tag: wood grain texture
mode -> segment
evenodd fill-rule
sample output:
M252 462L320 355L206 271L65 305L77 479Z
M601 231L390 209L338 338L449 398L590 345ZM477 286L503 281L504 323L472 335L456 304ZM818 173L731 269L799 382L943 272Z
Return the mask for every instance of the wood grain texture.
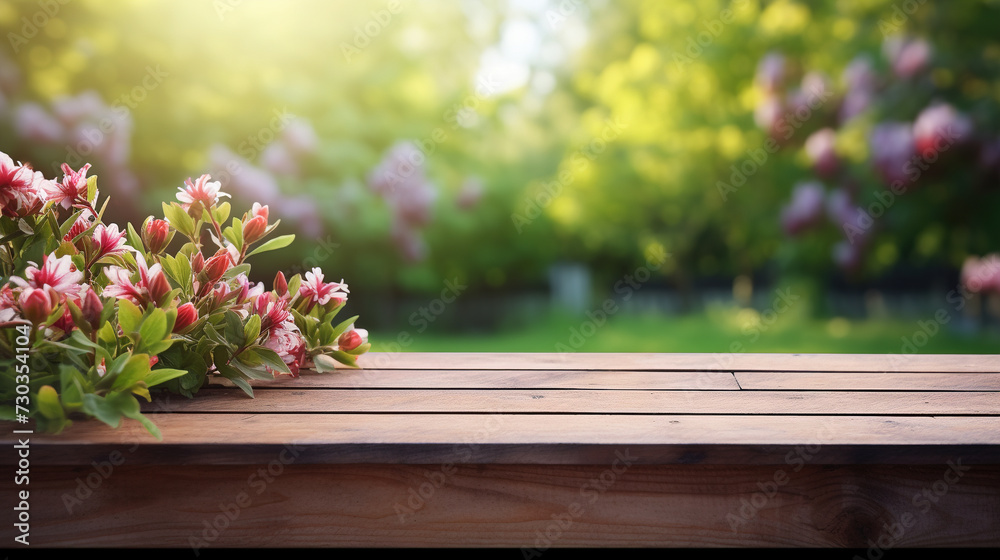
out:
M160 546L207 549L227 547L401 546L416 547L498 546L524 548L599 546L632 547L665 546L847 546L864 548L881 538L893 547L1000 546L1000 465L967 468L957 479L947 464L920 466L712 466L627 466L623 463L569 466L491 465L300 465L292 459L287 465L277 461L251 466L205 466L189 469L122 465L96 483L92 466L67 469L36 468L32 480L32 546ZM894 537L885 528L905 519L910 523ZM78 488L90 477L96 485L88 495Z
M473 454L480 463L586 464L608 460L617 445L643 446L643 462L654 464L693 463L720 464L775 464L783 462L790 447L813 444L822 446L816 464L865 463L937 463L947 454L963 449L971 462L1000 464L1000 432L996 416L933 417L925 416L606 415L402 414L274 414L150 413L149 417L161 428L165 441L157 442L134 422L116 431L96 422L80 422L59 436L36 436L32 441L32 464L86 464L126 445L139 444L132 456L140 464L250 464L269 459L291 442L308 449L308 461L318 463L401 463L450 461L458 454ZM3 435L0 444L12 443L11 435Z
M535 413L540 414L652 414L821 415L949 415L972 416L1000 415L1000 392L861 392L839 391L720 391L556 390L392 390L364 390L334 389L288 390L257 389L254 398L249 398L239 389L204 390L196 399L159 398L145 407L146 411L240 413L307 413L320 412L343 413L475 413L494 409L507 414Z
M855 373L833 372L736 372L735 376L742 390L807 390L822 391L827 390L860 391L1000 391L1000 374L992 373Z
M399 353L375 353L363 355L358 362L362 367L374 369L392 369L533 370L682 371L830 371L853 372L957 372L1000 373L1000 355L840 354L705 353L701 354L671 353Z
M380 388L413 389L465 388L472 389L640 389L671 390L740 390L733 376L730 372L671 372L625 371L600 372L577 370L550 371L526 370L387 370L367 369L363 370L341 369L333 373L304 372L299 378L282 377L273 381L251 381L252 386L261 387L298 389L303 388L342 388L369 389ZM217 386L232 386L231 382L223 378L213 381Z

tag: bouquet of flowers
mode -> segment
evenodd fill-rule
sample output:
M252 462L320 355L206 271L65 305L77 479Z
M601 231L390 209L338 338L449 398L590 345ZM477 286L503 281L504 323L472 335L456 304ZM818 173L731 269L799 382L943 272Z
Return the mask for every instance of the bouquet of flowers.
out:
M56 433L70 424L72 415L93 416L116 428L124 417L138 420L159 440L160 432L141 412L137 396L150 400L149 389L158 385L191 398L210 376L226 377L252 397L251 379L268 380L280 375L297 377L301 368L332 372L338 363L357 368L356 358L369 349L366 330L354 328L356 317L332 323L350 293L345 282L327 282L320 268L288 279L279 271L270 290L249 281L249 257L288 246L295 236L269 237L280 221L269 222L268 207L254 203L250 211L230 220L231 204L219 200L229 196L207 175L184 183L173 202L163 204L164 219L147 218L138 231L129 223L125 229L101 221L109 199L100 204L96 176L87 177L90 164L76 171L63 163L64 176L57 182L0 152L0 265L0 392L3 418L24 422L33 416L39 429Z

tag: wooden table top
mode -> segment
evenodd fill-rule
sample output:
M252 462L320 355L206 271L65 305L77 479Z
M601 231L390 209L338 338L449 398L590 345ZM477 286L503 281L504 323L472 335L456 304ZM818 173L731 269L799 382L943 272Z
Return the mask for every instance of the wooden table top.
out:
M161 429L165 440L157 442L132 420L116 431L95 420L79 422L58 436L32 436L32 465L80 465L129 444L131 464L251 464L271 460L283 447L294 446L301 451L299 463L422 464L449 462L512 464L606 464L626 447L644 464L784 464L790 448L808 448L813 464L942 464L959 452L968 464L1000 464L1000 355L708 354L605 354L371 353L359 361L366 369L323 374L305 372L300 378L253 383L256 398L251 399L236 387L206 386L194 399L161 394L143 410Z

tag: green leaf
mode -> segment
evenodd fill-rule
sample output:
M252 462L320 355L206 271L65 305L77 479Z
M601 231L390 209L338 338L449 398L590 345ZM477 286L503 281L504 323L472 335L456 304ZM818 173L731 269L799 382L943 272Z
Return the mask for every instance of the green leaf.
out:
M293 297L297 294L302 282L302 276L299 274L297 274L287 281L288 287L288 293Z
M353 368L359 368L356 362L356 358L353 356L343 351L338 350L330 353L336 360L345 365L349 366Z
M260 334L261 322L261 317L255 314L250 316L243 328L244 332L244 340L248 343L254 343Z
M242 264L238 265L231 268L224 273L223 278L227 280L234 278L240 274L244 274L249 273L251 269L251 265L247 263Z
M323 373L333 371L336 369L337 361L330 356L323 354L319 354L313 357L313 362L318 372Z
M119 426L121 418L121 413L113 403L109 403L105 398L93 393L88 393L83 396L83 411L114 428Z
M214 214L216 221L221 224L228 220L231 210L231 204L228 202L224 202L216 206Z
M60 420L65 418L64 410L60 403L58 394L52 386L47 385L40 388L37 396L39 412L47 418L55 420Z
M153 387L170 380L182 377L188 373L186 370L165 368L162 368L151 371L144 380L148 388L149 387Z
M356 356L362 355L371 349L371 343L365 343L360 345L354 349L346 351L349 354Z
M139 329L139 333L140 339L137 348L146 348L150 345L161 341L169 335L166 314L162 309L156 308L152 312L142 323Z
M230 380L239 387L252 398L254 397L252 388L247 381L239 371L232 367L227 365L219 365L217 362L216 367L222 376Z
M87 178L87 201L95 201L98 191L97 183L98 177L94 175Z
M164 202L162 205L164 215L167 219L171 226L183 234L189 237L193 236L195 232L195 224L193 220L179 204L175 203L169 203Z
M142 320L142 313L139 308L126 299L120 299L118 303L119 309L118 317L120 326L125 334L129 335L138 331Z
M145 378L150 371L149 358L147 354L140 353L138 354L133 354L125 363L121 371L116 378L112 386L112 390L123 391L128 391L134 385Z
M158 440L162 441L162 435L160 431L148 418L141 414L139 404L136 398L130 394L126 393L113 393L108 396L108 401L121 415L139 421L147 430L152 435Z
M138 250L144 250L145 248L141 238L140 234L136 231L131 222L127 223L127 240L129 245Z
M264 243L252 251L248 256L252 256L256 254L279 249L286 247L292 243L295 237L293 233L288 235L279 236Z
M274 350L261 346L256 346L253 349L262 362L273 370L290 375L291 372L287 365Z
M334 328L332 341L336 341L339 337L339 336L345 332L351 325L355 323L359 316L353 316L340 323L336 328Z
M263 380L269 381L274 379L274 375L268 372L262 367L257 367L245 364L240 361L239 355L235 360L231 362L231 365L248 377L252 379Z
M243 325L241 320L237 314L231 310L227 310L225 316L226 324L224 334L227 340L235 345L242 346L245 342Z

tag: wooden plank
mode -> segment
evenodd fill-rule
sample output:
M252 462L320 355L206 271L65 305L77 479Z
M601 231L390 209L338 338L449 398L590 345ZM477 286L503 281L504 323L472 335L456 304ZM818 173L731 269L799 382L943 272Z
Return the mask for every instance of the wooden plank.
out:
M990 373L979 374L975 373L856 373L834 372L744 372L735 372L736 378L743 390L805 390L828 391L835 390L870 391L1000 391L1000 374Z
M1000 355L840 354L705 353L701 354L671 353L435 353L377 352L364 355L358 361L363 367L375 369L409 369L542 370L580 370L677 371L821 371L866 372L957 372L1000 373Z
M98 422L79 422L60 435L32 435L32 466L86 464L127 447L134 464L252 464L268 460L291 443L306 448L309 463L429 463L453 460L457 454L475 456L480 463L587 464L612 460L614 447L632 446L641 451L642 463L782 464L790 450L803 445L816 446L814 464L897 463L936 464L958 449L971 461L1000 463L1000 434L997 417L853 416L675 415L333 414L191 414L151 413L147 416L161 428L165 441L156 441L133 421L116 431ZM0 445L14 444L13 435L0 435ZM13 461L12 453L0 460Z
M424 370L417 372L409 370L381 370L373 369L355 370L343 369L333 373L304 372L297 378L283 376L273 381L251 381L253 387L306 388L395 388L417 389L447 388L492 389L515 388L548 389L661 389L738 390L739 386L730 372L665 372L631 371L597 372L576 370L554 371L498 370ZM228 380L221 378L212 381L217 385L233 386Z
M705 391L561 390L404 390L323 389L293 390L258 389L252 399L238 389L203 390L194 400L164 394L145 406L146 411L235 413L312 412L350 413L382 412L389 413L477 413L490 410L501 410L506 414L523 413L557 414L578 413L603 414L709 414L774 415L813 414L838 415L952 415L975 416L1000 415L1000 392L860 392L838 391Z
M940 464L924 466L728 466L682 465L653 467L620 462L575 466L487 465L303 465L291 456L285 465L274 455L261 465L225 466L211 465L188 469L119 465L106 477L90 466L57 469L32 466L32 546L178 547L201 553L224 547L501 546L540 551L550 547L722 546L869 547L868 541L890 543L886 548L942 546L1000 546L1000 466L971 466L958 455ZM94 488L79 488L95 476ZM895 535L888 530L907 520Z

